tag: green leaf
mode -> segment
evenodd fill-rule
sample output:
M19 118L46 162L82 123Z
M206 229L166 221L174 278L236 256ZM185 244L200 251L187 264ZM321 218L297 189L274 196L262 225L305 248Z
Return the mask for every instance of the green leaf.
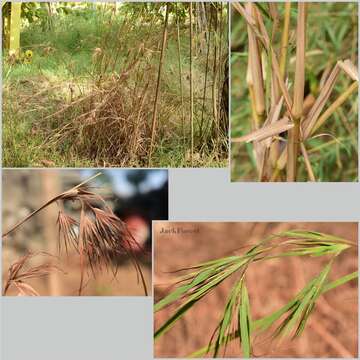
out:
M278 335L282 338L290 333L290 331L294 328L296 323L298 324L294 337L300 334L304 328L307 320L314 306L316 301L321 293L325 281L331 269L333 258L315 279L313 284L308 290L302 298L298 298L297 306L293 310L277 329L274 336L278 336Z
M155 333L155 339L156 339L168 331L176 322L178 320L196 303L217 285L221 283L225 279L235 272L241 267L243 266L244 262L240 262L231 266L226 270L221 273L203 286L190 296L186 302L176 310L175 314L172 315Z
M200 284L205 281L218 272L222 270L224 266L229 266L233 262L242 258L238 256L231 256L233 257L228 257L203 263L195 267L192 267L193 269L204 268L198 272L195 272L186 276L187 280L190 276L192 279L190 282L181 286L177 288L167 296L156 303L154 307L154 311L156 312L162 309L166 306L174 302L187 292Z
M224 312L223 317L218 327L219 329L217 338L215 342L215 347L213 357L217 357L219 349L223 344L226 348L226 341L234 311L235 309L241 288L241 280L232 289L227 303Z
M250 335L251 328L250 323L251 325L250 307L248 293L246 287L244 283L242 283L241 292L241 302L239 312L239 325L241 337L241 344L243 352L243 356L246 358L250 358L251 354L251 344Z
M164 308L164 307L177 300L184 294L191 289L201 283L207 279L217 271L217 268L211 268L204 271L199 272L193 279L189 284L186 284L175 289L174 291L164 298L157 303L156 303L154 307L154 311L156 312Z
M298 305L298 298L304 296L314 284L317 278L310 281L296 296L296 297L281 308L273 313L255 321L251 322L251 332L254 332L256 330L264 331L269 327L282 316L287 312L297 307ZM321 295L331 290L348 282L358 278L358 273L357 271L346 275L323 286L321 290ZM192 358L204 356L207 352L214 349L214 343L201 348L186 357ZM222 346L225 341L228 342L239 338L240 334L237 330L226 337L221 345Z
M344 239L339 237L322 233L313 231L301 230L292 230L288 231L282 232L273 236L278 237L282 237L297 238L301 239L318 240L327 241L342 242L346 241Z

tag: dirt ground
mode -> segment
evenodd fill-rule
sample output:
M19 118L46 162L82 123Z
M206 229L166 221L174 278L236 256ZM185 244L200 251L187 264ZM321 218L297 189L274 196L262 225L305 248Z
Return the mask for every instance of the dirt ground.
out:
M358 239L357 223L194 223L157 222L154 231L155 236L154 247L154 290L155 302L169 292L169 284L178 274L168 273L204 261L231 254L235 251L241 251L240 247L260 240L269 234L291 229L303 229L317 231L339 236L357 243ZM352 281L321 296L302 336L294 341L286 340L280 345L271 339L268 332L260 337L255 335L253 346L253 357L358 357L358 281ZM320 272L326 261L326 257L309 258L301 257L276 259L255 264L247 274L247 284L250 298L252 318L257 319L279 308L291 299L304 285L307 280ZM223 284L200 301L167 333L157 340L154 346L155 357L183 357L202 347L207 345L221 317L233 279L227 279ZM330 279L335 279L358 269L358 257L357 250L348 250L336 260L330 274ZM170 315L175 307L168 307L155 314L154 325L157 329ZM232 341L226 351L226 357L237 357L241 354L238 342ZM178 229L185 230L186 234L161 234L163 229Z
M118 266L118 270L115 279L111 271L104 270L95 272L95 278L93 277L90 266L87 266L85 273L84 287L82 292L82 296L143 296L144 292L140 281L138 281L136 272L130 261L123 258ZM40 279L32 279L27 282L42 296L77 296L80 282L80 270L79 257L75 253L68 257L64 256L55 263L60 265L63 272L53 272L50 276ZM148 292L150 295L152 290L151 271L151 266L148 261L140 262ZM16 289L11 287L7 295L17 295ZM5 282L8 274L4 271L3 276L3 285Z

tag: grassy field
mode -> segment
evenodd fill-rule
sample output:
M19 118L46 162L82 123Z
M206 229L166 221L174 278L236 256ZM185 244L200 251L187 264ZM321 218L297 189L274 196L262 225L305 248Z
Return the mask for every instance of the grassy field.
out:
M139 11L140 7L131 9L123 6L115 13L105 9L86 8L74 10L66 15L55 15L50 28L45 31L42 21L23 25L21 35L21 51L31 50L33 54L31 63L11 62L5 52L3 64L3 166L8 167L33 167L48 166L67 167L114 166L139 167L148 165L149 143L163 27L163 12L155 12L153 18L143 21ZM189 72L190 64L188 20L180 24L180 31L183 101L181 101L181 89L179 80L177 30L175 16L169 19L167 44L165 52L159 92L157 127L151 163L152 167L221 167L227 164L227 139L224 133L214 135L214 120L211 93L212 82L218 82L219 103L221 109L221 85L224 75L219 67L216 80L209 72L204 103L203 94L207 56L200 46L200 32L195 34L192 59L194 142L193 159L190 163L190 117ZM223 30L224 44L216 61L226 59L226 34ZM210 62L215 57L210 53ZM227 18L224 10L223 22ZM224 22L221 29L227 29ZM201 130L201 123L205 124Z
M307 7L305 61L305 87L304 98L310 101L318 97L326 73L340 60L349 59L357 68L358 50L357 36L358 32L358 7L356 3L309 3ZM358 94L357 89L327 120L312 137L307 138L304 142L309 158L315 181L358 181ZM232 95L231 120L231 138L238 138L253 131L251 123L252 113L249 92L245 77L247 72L248 50L248 39L245 21L236 10L232 7L231 52ZM253 143L237 143L233 142L231 148L231 174L233 181L257 181L259 177ZM296 29L298 10L294 3L291 8L287 64L287 71L289 91L292 98L296 59ZM330 96L325 105L324 110L349 88L351 82L350 78L341 74L338 78ZM308 181L309 177L303 156L299 156L297 181ZM280 41L279 37L283 24L285 5L278 6L280 20L278 33L272 35L275 43ZM271 25L273 21L268 18L266 5L261 4L261 9L267 30L271 37ZM268 79L264 79L266 106L269 111L270 94ZM283 146L288 141L287 132L280 134ZM286 178L284 171L276 181L282 181Z

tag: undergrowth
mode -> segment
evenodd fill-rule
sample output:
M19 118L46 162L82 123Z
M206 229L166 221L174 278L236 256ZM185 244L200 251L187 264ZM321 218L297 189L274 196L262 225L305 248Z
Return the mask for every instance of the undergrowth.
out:
M52 28L46 31L37 21L23 28L21 34L21 51L32 50L34 55L30 64L9 62L5 52L3 64L3 163L5 167L46 166L58 166L62 167L115 166L137 167L148 165L151 133L151 120L154 108L155 86L158 74L159 58L164 21L164 2L147 11L142 10L147 5L137 4L120 6L117 12L104 8L76 10L66 15L53 14ZM158 116L151 166L158 167L205 166L214 167L227 166L227 130L215 131L222 114L221 86L225 75L224 67L227 60L226 31L226 7L218 8L209 5L205 10L222 20L222 27L212 34L219 49L214 59L213 42L210 47L206 97L203 103L206 61L206 47L200 45L205 35L198 30L195 34L191 67L189 49L189 23L180 17L179 30L182 85L179 81L177 29L177 9L170 7L171 13L159 92ZM189 111L190 103L190 70L192 75L193 93L193 133L191 137ZM219 82L215 93L219 117L214 119L211 89L213 81ZM211 72L213 60L217 62L217 76L215 81ZM181 16L188 16L188 8L184 4ZM199 131L202 120L207 126L206 131ZM189 154L190 136L195 146ZM194 16L199 13L197 7L193 10ZM213 26L210 16L208 26ZM220 31L223 40L220 46Z

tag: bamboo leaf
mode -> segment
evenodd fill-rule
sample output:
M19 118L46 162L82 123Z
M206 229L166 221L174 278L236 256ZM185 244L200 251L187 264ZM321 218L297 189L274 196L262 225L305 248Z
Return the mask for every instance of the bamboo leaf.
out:
M247 135L232 139L232 143L240 142L244 142L261 141L267 139L271 137L279 134L290 129L294 126L287 117L285 117L275 122L265 126L248 134Z

